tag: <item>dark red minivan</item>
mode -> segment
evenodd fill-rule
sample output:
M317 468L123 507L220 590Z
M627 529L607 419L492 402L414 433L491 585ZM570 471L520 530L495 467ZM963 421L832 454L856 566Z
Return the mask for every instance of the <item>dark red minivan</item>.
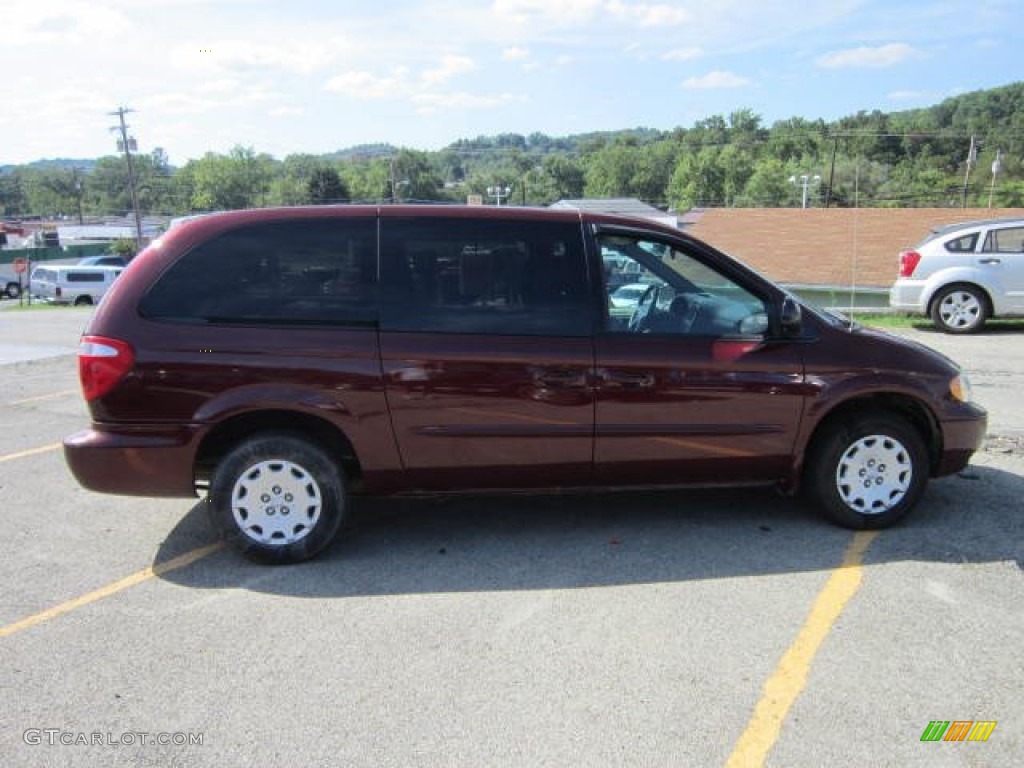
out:
M347 514L349 493L600 486L764 483L808 491L823 513L843 526L877 529L901 519L920 498L928 478L964 468L985 433L986 413L971 401L965 377L954 363L927 348L859 327L807 306L741 264L679 231L642 220L528 208L395 205L261 209L206 215L174 227L133 261L99 306L80 344L80 372L92 427L65 439L65 458L82 486L107 493L187 497L206 492L215 526L253 560L288 563L311 557L329 543Z

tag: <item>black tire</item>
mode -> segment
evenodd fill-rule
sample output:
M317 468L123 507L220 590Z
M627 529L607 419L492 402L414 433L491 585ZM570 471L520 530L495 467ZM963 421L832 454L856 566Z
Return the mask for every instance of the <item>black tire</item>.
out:
M12 299L18 299L21 295L22 291L21 286L17 283L12 282L7 284L5 288L5 292L6 296Z
M87 296L80 296L75 299L74 304L76 306L87 306L93 304L91 297Z
M806 486L811 500L827 518L841 526L854 529L881 529L892 525L909 513L919 500L927 484L929 465L923 438L913 426L896 414L869 413L827 426L825 432L812 443L807 462Z
M930 315L933 323L938 330L953 334L964 334L976 332L982 328L990 313L988 298L984 291L974 285L959 284L946 287L939 291L932 302Z
M273 564L297 563L311 558L331 543L347 513L347 494L342 470L321 448L302 437L287 433L266 433L252 437L236 446L218 464L211 478L208 500L208 511L214 528L246 557L257 562Z

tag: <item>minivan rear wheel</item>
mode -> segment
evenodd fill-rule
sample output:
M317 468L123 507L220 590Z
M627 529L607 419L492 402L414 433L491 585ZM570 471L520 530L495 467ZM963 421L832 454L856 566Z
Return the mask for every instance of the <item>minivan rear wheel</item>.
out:
M264 563L283 564L299 562L313 557L333 540L347 512L346 490L342 471L319 446L300 436L284 433L265 433L248 439L235 447L218 464L211 477L209 497L209 514L215 529L249 559Z
M947 333L972 333L982 328L988 316L988 299L980 289L969 285L953 285L943 289L936 295L931 308L931 318L936 328Z
M833 425L812 446L808 466L807 484L811 497L827 518L842 526L855 529L881 529L896 523L912 509L924 491L929 473L927 455L923 440L914 427L896 415L862 415Z

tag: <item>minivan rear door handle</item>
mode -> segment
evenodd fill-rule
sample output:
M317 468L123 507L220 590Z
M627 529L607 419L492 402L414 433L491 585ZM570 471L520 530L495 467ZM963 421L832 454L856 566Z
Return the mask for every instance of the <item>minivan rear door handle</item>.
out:
M1000 264L1002 259L991 257L988 258L980 259L979 263L987 265Z
M622 389L649 389L655 386L655 378L652 373L613 369L599 369L598 378L602 385L608 387L616 387Z
M542 369L537 377L538 381L545 386L553 388L583 388L587 386L587 371L576 369L561 369L553 368L551 369Z

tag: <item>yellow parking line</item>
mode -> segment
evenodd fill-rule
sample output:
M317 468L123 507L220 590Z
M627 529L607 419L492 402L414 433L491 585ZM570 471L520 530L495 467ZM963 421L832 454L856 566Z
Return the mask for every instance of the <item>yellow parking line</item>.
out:
M726 768L756 768L763 765L769 752L777 741L784 721L791 707L805 686L811 665L819 648L848 602L858 590L862 579L862 562L866 551L878 533L877 531L858 531L846 551L842 564L834 570L819 595L808 617L793 643L786 651L770 678L765 683L761 697L745 730L737 742L726 764Z
M60 449L63 443L55 443L44 446L4 455L0 455L0 463L49 452Z
M14 406L63 397L70 395L76 394L80 391L77 389L70 389L43 395L36 396L12 401L8 404Z
M161 575L185 567L223 548L223 541L215 543L189 551L177 557L144 569L98 589L52 607L46 610L0 628L0 638L4 638L47 621Z

